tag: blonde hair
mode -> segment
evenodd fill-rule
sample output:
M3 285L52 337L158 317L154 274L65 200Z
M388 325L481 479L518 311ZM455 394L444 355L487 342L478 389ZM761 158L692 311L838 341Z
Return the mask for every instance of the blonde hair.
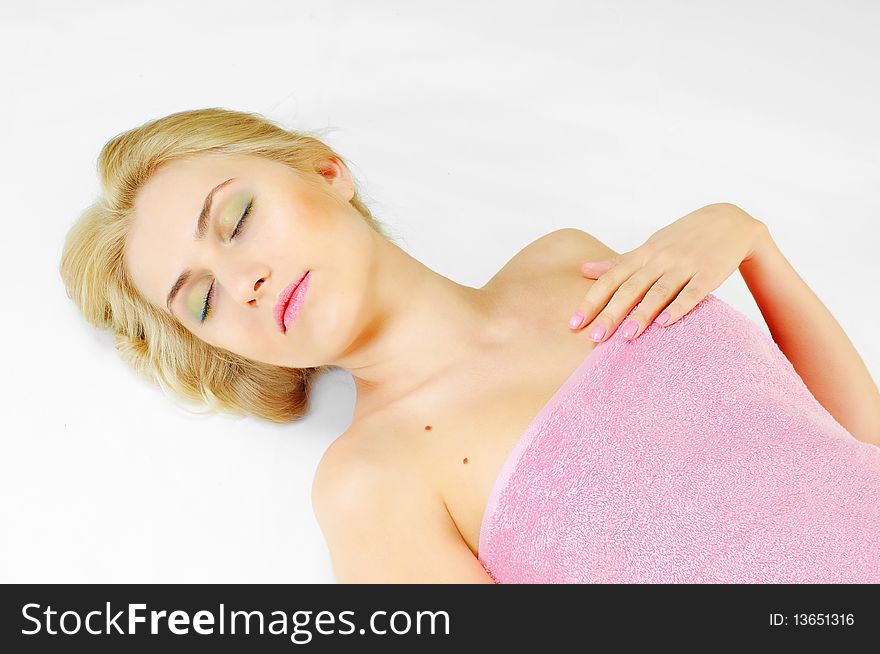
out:
M317 171L330 156L348 164L320 139L306 133L286 129L260 115L217 108L177 112L149 122L114 137L102 147L97 164L103 194L81 214L67 234L60 263L60 273L69 297L74 301L88 322L99 328L112 330L118 355L139 376L158 386L183 409L197 413L224 413L253 416L275 423L293 422L307 414L311 387L317 376L335 367L289 368L259 362L202 341L185 328L172 316L152 305L137 291L126 270L123 254L126 238L132 223L133 204L138 191L160 166L173 160L207 154L256 155L289 165L318 190L328 187ZM350 202L375 231L393 243L394 239L374 217L356 192Z

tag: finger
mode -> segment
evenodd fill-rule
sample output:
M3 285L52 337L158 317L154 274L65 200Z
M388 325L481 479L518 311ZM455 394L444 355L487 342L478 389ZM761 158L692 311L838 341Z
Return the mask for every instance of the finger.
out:
M589 323L606 305L611 297L621 284L633 274L639 268L639 264L632 262L626 263L622 262L613 266L609 271L603 274L593 283L573 315L569 321L569 328L576 331L582 326Z
M690 311L713 290L717 288L717 284L711 284L706 282L704 278L697 272L688 282L677 295L674 301L667 306L664 312L668 312L668 318L661 323L662 312L656 322L665 328L678 320Z
M581 271L584 276L595 279L599 277L616 264L612 261L608 260L603 260L601 261L591 261L583 263L581 267Z
M648 289L663 272L649 268L640 268L616 290L606 305L589 325L587 332L590 338L599 343L610 338L633 308L641 301ZM637 323L628 321L623 337L630 338L640 329Z
M666 310L676 296L689 281L688 276L679 271L668 271L652 284L632 314L621 327L623 338L634 339L641 335L650 323L655 320L662 311ZM659 320L657 324L663 324Z
M595 319L587 331L592 339L601 342L609 338L632 310L634 306L638 305L652 284L662 275L663 271L655 267L643 267L621 285L606 306ZM643 327L635 320L628 320L624 325L624 330L621 334L626 338L633 338Z

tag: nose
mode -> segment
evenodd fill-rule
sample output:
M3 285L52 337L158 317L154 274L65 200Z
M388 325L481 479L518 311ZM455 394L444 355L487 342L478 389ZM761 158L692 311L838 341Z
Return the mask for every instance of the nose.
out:
M261 307L265 303L263 299L265 291L261 292L259 289L263 287L266 277L261 277L254 282L251 276L249 281L247 275L243 275L230 286L230 292L235 299L239 302L244 302L251 306L255 306L258 301Z
M259 278L253 287L253 290L256 291L262 286L265 280L265 278ZM249 304L253 305L257 298L248 301Z
M214 263L217 278L227 290L236 303L245 303L254 307L258 301L261 307L264 304L273 304L273 298L264 299L270 287L263 287L269 276L266 266L256 262L241 263L237 261L231 261L227 259Z

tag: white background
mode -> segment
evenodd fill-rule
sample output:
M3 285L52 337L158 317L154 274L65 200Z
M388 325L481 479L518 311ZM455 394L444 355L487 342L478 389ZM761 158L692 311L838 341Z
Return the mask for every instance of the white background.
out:
M569 226L589 231L620 253L634 248L666 224L710 202L731 201L768 224L781 250L841 323L877 380L880 376L877 288L880 207L879 4L872 2L654 2L648 1L434 2L110 1L16 3L0 24L0 70L2 74L2 267L3 419L0 467L0 582L333 582L329 557L309 500L313 472L326 447L349 425L354 403L353 379L339 370L318 382L311 416L297 425L277 426L246 418L188 416L126 369L114 352L110 334L96 332L82 320L61 285L57 266L66 229L99 192L94 162L102 145L116 134L154 118L185 109L218 106L260 113L295 129L316 130L348 160L366 202L412 256L460 283L481 287L516 251L546 232ZM714 293L767 328L738 271Z

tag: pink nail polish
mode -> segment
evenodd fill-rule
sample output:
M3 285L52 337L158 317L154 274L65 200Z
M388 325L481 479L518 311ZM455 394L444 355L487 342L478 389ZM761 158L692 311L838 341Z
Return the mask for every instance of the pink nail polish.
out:
M665 309L655 320L656 323L662 326L668 321L670 317L670 313Z
M571 329L575 329L579 327L584 318L584 314L579 311L572 315L569 321L569 326Z
M600 324L595 326L590 335L591 340L598 342L602 339L605 334L606 328Z
M623 325L621 329L622 331L622 336L627 339L632 339L638 330L638 323L632 319L628 319Z

